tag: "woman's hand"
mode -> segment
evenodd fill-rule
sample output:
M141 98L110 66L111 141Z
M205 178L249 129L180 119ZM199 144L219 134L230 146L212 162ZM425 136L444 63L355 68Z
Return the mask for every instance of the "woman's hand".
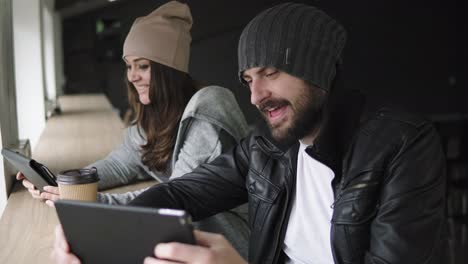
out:
M62 229L61 225L57 225L55 228L55 237L53 250L51 254L51 257L54 263L61 264L80 264L81 262L77 257L70 252L70 248L67 242Z
M41 193L31 182L27 180L21 172L18 172L16 176L16 180L21 180L23 185L29 192L33 198L37 199L46 200L46 204L49 206L53 207L53 201L57 201L60 197L59 195L59 191L58 187L52 186L45 186L44 188L44 192Z
M54 186L45 186L44 189L44 193L43 191L40 195L41 198L46 200L45 202L48 206L53 207L54 207L54 203L53 202L58 200L60 199L59 188Z
M143 264L165 264L176 263L199 264L223 263L226 264L246 264L247 262L243 259L226 239L222 235L194 230L194 234L198 245L191 245L173 242L171 243L161 243L156 246L154 250L154 254L158 259L151 257L146 257Z
M29 181L26 179L22 173L23 172L18 172L16 176L16 179L22 181L22 185L27 189L33 198L38 199L42 199L40 195L40 191Z

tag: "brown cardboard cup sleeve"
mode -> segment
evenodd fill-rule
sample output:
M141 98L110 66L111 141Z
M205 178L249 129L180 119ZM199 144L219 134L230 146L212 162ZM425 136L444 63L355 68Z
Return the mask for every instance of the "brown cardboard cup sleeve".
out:
M98 176L97 169L93 167L94 168L79 169L75 169L63 171L58 174L57 181L59 188L60 195L60 199L76 200L85 201L95 202L97 199L97 193L99 177Z

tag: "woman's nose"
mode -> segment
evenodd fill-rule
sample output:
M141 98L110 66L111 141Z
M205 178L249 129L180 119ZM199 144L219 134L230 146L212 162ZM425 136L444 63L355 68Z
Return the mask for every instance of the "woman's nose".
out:
M128 75L127 77L130 82L133 82L138 81L139 77L139 75L135 69L131 68L132 69L128 69L127 75Z

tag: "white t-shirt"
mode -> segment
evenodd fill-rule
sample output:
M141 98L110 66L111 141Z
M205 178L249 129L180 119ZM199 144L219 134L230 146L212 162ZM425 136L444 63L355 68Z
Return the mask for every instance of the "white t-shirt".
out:
M328 167L309 156L305 151L306 145L300 142L300 145L297 162L297 172L296 191L283 246L283 249L286 255L286 263L297 264L297 263L318 264L323 264L334 263L330 243L331 219L333 210L331 206L334 200L334 197L331 182L334 177L334 172Z

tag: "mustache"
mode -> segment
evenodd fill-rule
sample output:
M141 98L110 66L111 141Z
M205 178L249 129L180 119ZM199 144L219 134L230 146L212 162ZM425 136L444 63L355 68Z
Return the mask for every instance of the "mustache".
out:
M282 99L271 99L259 105L258 104L258 109L262 112L266 112L268 108L282 107L283 106L291 104L289 102L289 101Z

